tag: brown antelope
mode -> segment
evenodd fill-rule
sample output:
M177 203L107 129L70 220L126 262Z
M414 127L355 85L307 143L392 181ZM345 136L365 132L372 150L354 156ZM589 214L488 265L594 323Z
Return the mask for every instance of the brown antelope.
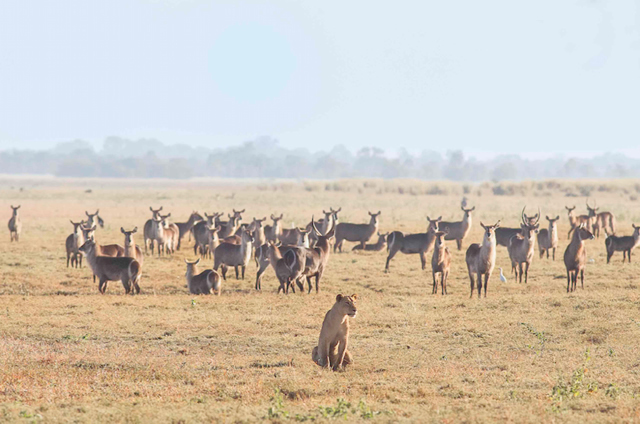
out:
M244 279L246 267L251 257L252 250L253 238L250 231L244 231L242 234L242 241L240 245L223 242L215 249L214 256L214 269L216 272L221 265L222 267L221 272L224 280L226 280L227 267L231 266L235 268L236 279L239 279L239 267L242 267L242 279Z
M381 234L378 231L378 241L374 244L366 244L363 250L361 245L355 245L352 250L353 251L359 250L372 251L381 251L387 248L387 238L389 235L389 233Z
M470 298L473 297L474 285L474 274L477 275L478 298L480 298L483 284L482 278L484 275L484 296L486 297L489 280L495 265L496 251L496 240L495 231L500 227L500 219L497 223L491 226L485 226L482 222L480 223L484 230L484 234L482 244L475 243L470 245L466 252L465 257L470 280L471 292Z
M323 211L325 218L318 220L319 228L322 234L326 234L331 225L338 225L338 214L342 209L334 210L331 206L329 212ZM312 232L311 222L309 222L305 230L309 232L309 247L314 247L317 241L317 237L313 231Z
M179 227L174 223L169 221L170 216L171 218L171 213L165 215L159 215L159 218L164 221L164 230L165 236L171 240L170 248L172 255L177 249L179 234Z
M469 232L471 228L472 224L472 218L471 213L475 210L475 206L468 209L461 205L461 209L464 213L462 221L454 222L441 222L439 225L440 228L449 228L449 233L445 236L445 240L456 240L457 248L460 251L462 247L462 242Z
M15 207L11 205L12 212L12 216L8 223L8 228L10 232L10 241L12 242L15 240L17 243L19 241L20 233L21 233L22 225L18 210L20 209L21 205Z
M101 294L105 294L108 281L113 281L120 280L127 294L140 293L139 281L141 276L141 266L135 259L126 257L114 257L98 256L96 252L95 243L93 240L88 240L78 249L87 257L87 262L92 270L93 274L97 276L99 280L99 290Z
M143 264L144 256L142 251L139 246L136 245L133 236L137 231L137 227L130 231L125 231L123 227L121 227L121 232L125 235L124 248L124 256L132 258L137 260L142 267Z
M607 263L611 263L609 262L615 251L623 251L623 264L625 261L625 255L629 262L631 262L631 251L640 244L640 228L634 224L632 224L634 231L632 236L616 236L614 235L608 236L605 242L607 253Z
M359 242L364 249L366 242L370 240L372 236L378 232L380 211L377 213L368 212L370 216L370 222L366 224L340 223L335 226L335 233L336 241L334 247L334 252L339 249L341 253L344 240L352 242Z
M187 222L181 223L175 223L179 233L177 239L177 244L176 249L180 250L182 238L189 233L189 238L195 224L204 218L195 211L193 211L190 216Z
M266 221L266 216L262 219L257 219L254 217L251 224L253 227L252 231L253 231L254 242L256 246L260 246L266 243L266 238L264 229L263 222Z
M87 210L85 213L88 217L86 223L88 227L93 227L96 223L102 228L104 228L104 223L103 219L99 216L99 210L98 208L94 214L89 214Z
M312 288L311 278L315 276L315 283L316 293L319 293L319 283L321 279L328 261L330 252L330 241L335 236L336 226L332 225L331 229L324 235L320 233L315 224L314 218L312 216L312 228L318 238L316 245L313 249L309 248L305 248L305 265L303 275L306 278L308 286L308 293L310 293Z
M278 293L282 292L288 294L290 286L295 294L294 282L299 279L304 269L305 263L305 254L304 249L295 247L290 247L286 249L284 253L272 242L268 243L269 260L274 269L280 285L278 289Z
M261 280L262 276L271 263L269 256L269 243L273 240L268 240L267 243L260 246L256 246L255 253L255 258L258 265L258 269L256 277L256 290L261 290ZM304 243L308 243L308 239L302 238L298 240L298 244L293 246L289 245L282 245L278 246L281 254L285 255L288 250L298 248L309 247ZM301 282L296 281L297 285L301 286ZM305 289L302 285L301 290Z
M583 223L587 228L592 229L592 219L587 215L582 215L576 216L574 212L576 208L575 205L571 208L565 206L568 212L568 217L569 223L571 227L568 233L568 239L571 239L571 235L573 231Z
M104 245L100 245L96 243L95 247L97 256L120 257L124 257L124 248L117 244ZM84 241L91 240L95 242L95 233L96 227L95 223L92 227L87 227L83 224L81 227L82 232ZM93 281L95 284L96 276L94 273L93 277Z
M539 214L537 214L538 218L534 220L526 220L523 208L522 217L521 234L513 236L510 241L508 248L507 248L512 265L512 272L515 272L515 278L522 284L523 268L524 263L524 269L525 283L528 283L528 271L534 256L536 235L539 228Z
M265 236L268 241L273 241L274 243L278 242L282 229L280 220L281 221L283 217L283 213L278 217L271 214L270 218L272 219L274 225L266 225L264 228Z
M194 247L194 255L200 254L201 257L206 257L211 258L215 249L220 244L218 234L221 229L221 226L214 226L215 219L222 214L215 213L211 216L205 213L206 221L201 221L196 224L193 229L194 238L195 242Z
M79 250L79 248L85 241L83 235L82 229L84 221L76 223L70 220L70 221L74 228L73 233L69 235L66 239L65 243L67 258L67 266L68 268L71 262L71 267L75 267L77 268L82 266L82 255Z
M567 247L564 254L564 261L567 271L567 292L576 291L578 273L580 275L582 288L584 289L584 269L586 265L586 253L585 240L590 240L594 239L593 234L586 228L590 228L586 224L582 223L574 228L572 240Z
M547 215L546 218L549 223L548 229L541 229L539 232L537 237L538 241L538 244L540 255L541 260L546 251L547 259L549 258L549 251L552 250L552 257L555 262L555 255L558 244L558 237L557 222L560 217L550 218Z
M173 228L169 227L166 222L166 218L170 217L171 213L165 216L160 215L159 219L152 219L153 227L154 240L157 245L158 253L158 257L162 254L168 255L173 253L174 239L177 235Z
M187 270L185 275L188 289L191 294L201 294L208 295L215 291L218 296L221 294L221 286L220 275L215 271L210 268L200 273L199 274L197 266L201 259L198 259L194 262L188 262L185 258L185 263L187 266Z
M219 235L221 239L234 235L240 226L240 222L242 218L241 214L245 212L245 209L239 211L233 210L234 214L232 215L228 214L229 221L222 221L216 218L216 226L220 226L221 228Z
M599 238L600 232L602 228L607 236L615 235L615 231L616 221L615 217L612 213L608 212L603 212L597 213L598 208L596 204L592 209L587 203L588 215L591 219L592 231L595 237Z
M310 230L306 230L296 227L291 229L282 229L282 232L279 237L279 241L283 244L288 245L301 245L306 247L310 247L310 233L314 231Z
M521 234L522 230L521 227L516 228L502 227L498 227L495 232L496 241L497 245L500 245L508 248L511 238L516 235ZM535 221L539 220L540 214L539 212L535 216L530 217L523 213L524 219L527 224L530 224Z
M447 294L447 280L450 268L451 260L451 255L448 248L445 246L445 242L447 233L446 231L437 231L435 234L435 242L434 251L432 257L432 267L433 285L432 294L437 294L437 280L436 275L440 274L441 291L442 295Z
M427 233L407 234L397 231L391 232L387 238L388 250L388 255L385 268L385 272L389 272L389 265L392 258L399 252L406 254L418 254L421 260L422 270L426 270L427 258L428 253L433 249L435 242L435 234L439 228L440 217L434 220L427 217L428 223Z
M150 206L150 210L152 213L152 218L146 221L143 229L143 233L145 249L145 255L147 252L147 247L149 246L153 256L154 250L154 246L155 236L153 220L158 219L161 212L163 208L162 206L158 209L154 209Z

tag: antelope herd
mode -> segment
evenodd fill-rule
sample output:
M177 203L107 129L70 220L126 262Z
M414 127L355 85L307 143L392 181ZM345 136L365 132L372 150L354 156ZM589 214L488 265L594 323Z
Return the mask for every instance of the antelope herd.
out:
M194 255L201 257L194 262L185 261L187 266L186 279L188 290L194 294L220 294L222 281L226 280L228 267L234 267L236 279L244 279L247 267L253 258L257 267L255 290L262 290L261 280L269 265L273 268L279 283L278 292L304 291L304 280L309 294L314 286L317 293L332 250L341 252L345 241L357 243L352 251L388 251L384 271L389 272L390 262L398 252L419 255L423 271L430 252L433 282L432 293L447 294L447 283L453 259L445 240L455 240L458 251L470 232L475 207L467 208L466 199L461 204L462 221L450 222L427 217L427 228L425 233L406 234L400 231L381 233L379 229L381 212L369 212L369 222L365 224L339 222L338 215L342 209L323 211L324 217L316 221L313 217L305 227L282 228L283 215L270 214L271 225L265 225L266 218L255 218L248 224L241 223L245 209L235 210L222 222L223 213L204 213L204 217L194 210L185 222L176 223L170 222L171 214L162 215L163 208L150 207L151 218L145 222L143 232L144 250L134 242L137 226L128 231L121 227L124 238L124 248L117 244L99 245L95 237L96 229L105 225L97 209L95 213L85 212L86 218L80 222L69 221L74 228L65 241L67 267L81 268L83 255L99 284L99 293L105 293L108 281L121 280L126 293L140 293L140 282L145 254L167 256L180 249L183 239L193 240ZM501 227L500 221L492 225L480 224L484 231L482 241L468 246L465 256L472 297L476 287L480 298L483 286L486 298L489 281L495 266L497 246L506 246L515 280L527 283L537 241L540 259L555 259L558 242L558 216L551 218L547 215L548 228L540 229L541 210L532 216L527 216L523 207L519 228ZM587 260L585 241L599 237L601 230L606 234L607 264L616 251L623 251L623 262L630 261L633 249L640 244L640 227L633 224L633 234L629 236L616 235L616 218L611 212L598 212L599 207L587 203L587 215L576 215L574 206L566 206L570 240L563 257L567 275L567 292L575 291L579 276L584 289L584 273ZM18 207L11 206L12 214L8 224L11 242L19 242L22 226ZM198 274L197 266L202 259L213 259L213 267ZM369 243L375 235L378 242Z

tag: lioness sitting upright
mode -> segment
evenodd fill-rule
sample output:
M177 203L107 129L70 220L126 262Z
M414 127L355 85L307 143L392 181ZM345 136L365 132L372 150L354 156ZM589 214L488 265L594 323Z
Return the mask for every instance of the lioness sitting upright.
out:
M349 333L349 317L355 318L357 311L355 303L357 299L357 295L345 296L338 294L336 298L336 302L325 316L320 334L318 346L314 347L312 354L312 358L315 363L322 367L330 367L335 371L352 363L353 359L347 349Z

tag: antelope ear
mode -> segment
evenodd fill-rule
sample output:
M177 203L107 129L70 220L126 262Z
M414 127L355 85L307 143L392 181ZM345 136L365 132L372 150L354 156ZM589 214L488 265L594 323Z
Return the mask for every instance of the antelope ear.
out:
M560 216L558 214L555 219L555 220L559 220Z
M475 208L477 207L473 206L470 211L475 211Z
M380 215L381 213L381 211L377 211L379 212L375 215Z
M342 300L343 299L343 295L342 294L338 294L336 297L336 302L338 302Z
M358 299L358 295L356 294L352 294L351 297L353 300L357 300Z
M121 231L123 234L127 234L126 233L123 227L121 227Z
M271 214L270 219L275 220L274 216L275 215Z
M86 210L85 213L87 216L91 216L90 215Z
M132 233L136 233L137 231L137 226L133 228L135 229L132 230Z

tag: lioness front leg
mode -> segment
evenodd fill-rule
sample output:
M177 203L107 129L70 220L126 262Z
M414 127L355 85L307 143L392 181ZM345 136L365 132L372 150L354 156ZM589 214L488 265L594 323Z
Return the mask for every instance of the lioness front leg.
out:
M346 351L346 341L344 342L339 343L338 353L336 359L336 360L333 365L333 370L336 371L342 368L345 355Z

